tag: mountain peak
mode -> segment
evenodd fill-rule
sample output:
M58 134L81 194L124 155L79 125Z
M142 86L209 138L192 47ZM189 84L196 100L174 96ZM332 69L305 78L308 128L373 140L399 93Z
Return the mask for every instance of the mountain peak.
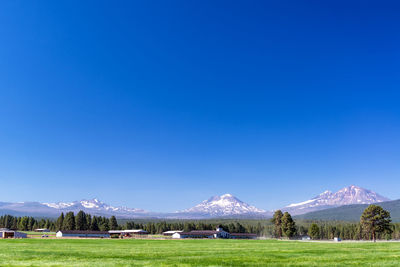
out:
M227 193L220 196L215 196L203 201L199 204L191 208L181 211L182 213L205 214L212 216L223 216L238 215L247 214L264 213L265 211L257 208L246 203L240 200L231 194Z
M326 191L313 198L309 200L298 203L291 204L283 209L289 211L294 214L301 214L306 213L312 211L352 204L369 204L387 201L391 200L378 194L370 190L365 189L355 185L351 185L341 189L335 193L333 193L330 191Z

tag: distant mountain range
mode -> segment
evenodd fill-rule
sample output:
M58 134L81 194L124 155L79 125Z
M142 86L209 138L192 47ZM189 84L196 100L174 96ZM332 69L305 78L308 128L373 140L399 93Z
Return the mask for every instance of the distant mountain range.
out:
M95 198L90 200L85 200L70 202L47 203L31 202L22 202L16 203L0 202L0 214L21 215L32 216L51 217L59 216L63 211L65 213L70 211L77 212L82 210L93 215L102 216L110 216L114 215L121 218L144 217L152 216L151 214L145 210L132 208L120 207L115 207L104 203Z
M120 218L180 218L185 219L218 218L264 218L272 216L273 211L267 211L257 208L242 201L230 194L225 194L220 196L215 196L203 201L194 207L172 213L156 213L137 208L117 207L109 205L96 199L67 202L48 203L30 202L22 202L16 203L0 202L0 214L39 216L42 217L56 217L62 212L66 212L71 211L76 212L82 210L93 215L104 216L116 216ZM387 201L390 200L372 191L355 186L349 186L334 193L326 191L315 197L309 200L298 203L291 204L281 209L289 212L293 215L300 215L312 212L320 211L342 206L357 204L368 204Z
M115 207L104 203L95 198L90 200L85 200L70 202L46 203L41 203L44 205L58 210L65 211L77 211L81 210L93 213L106 214L110 213L111 214L126 215L148 213L144 210L135 208L119 207Z

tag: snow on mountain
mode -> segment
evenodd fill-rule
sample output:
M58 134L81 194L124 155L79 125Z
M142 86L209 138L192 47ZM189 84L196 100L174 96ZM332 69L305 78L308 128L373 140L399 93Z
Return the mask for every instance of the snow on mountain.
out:
M365 189L352 185L342 189L335 193L330 191L326 191L315 197L309 200L298 203L290 204L281 210L287 211L294 215L304 214L309 212L319 210L335 207L346 205L355 204L368 204L388 201L391 200L378 194L370 190Z
M230 194L223 194L225 195L211 197L210 199L206 200L195 206L191 208L181 211L176 213L193 214L201 214L211 216L230 216L234 215L257 214L262 214L266 212L265 210L259 209L244 202L240 200L234 196Z
M122 207L115 207L107 204L95 198L90 200L85 200L70 202L45 203L41 203L42 205L62 211L77 211L82 210L88 212L92 214L113 215L134 215L138 213L145 213L147 212L141 209Z

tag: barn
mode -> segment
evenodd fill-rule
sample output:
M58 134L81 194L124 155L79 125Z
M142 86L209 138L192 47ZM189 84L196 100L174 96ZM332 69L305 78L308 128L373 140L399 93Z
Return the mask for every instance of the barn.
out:
M175 239L184 238L229 238L229 233L223 230L221 229L223 228L217 228L215 231L211 230L196 230L188 232L177 232L172 235L172 238L177 238Z
M144 230L140 229L137 229L133 230L112 230L108 231L109 234L113 236L117 236L117 235L121 237L131 237L137 235L148 235L148 232Z
M33 230L36 232L50 232L50 230L46 228L38 228Z
M61 230L56 233L56 237L82 238L109 238L110 236L110 234L106 231L92 231L72 230Z
M198 230L187 232L178 231L173 234L172 233L172 238L180 239L181 238L216 238L237 239L256 239L257 235L256 234L248 233L229 233L225 231L221 228L217 228L215 231L209 230Z
M1 228L0 231L0 238L4 239L5 238L27 238L27 234L20 232L12 230L5 228Z

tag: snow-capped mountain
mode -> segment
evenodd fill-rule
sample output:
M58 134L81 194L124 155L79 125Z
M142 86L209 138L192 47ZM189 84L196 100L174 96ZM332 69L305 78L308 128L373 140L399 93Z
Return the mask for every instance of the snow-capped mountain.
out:
M52 208L59 210L60 212L65 211L77 211L82 210L89 213L93 214L104 215L122 215L124 216L135 215L139 213L146 213L146 211L141 209L122 207L115 207L107 204L95 198L90 200L85 200L70 202L45 203L40 203L46 206Z
M186 214L199 215L212 217L223 216L253 215L264 215L268 212L250 205L240 200L234 196L230 194L223 194L225 195L211 197L210 199L204 201L197 205L191 208L181 211L176 213L182 214Z
M297 215L319 210L335 207L346 205L355 204L369 204L387 201L391 200L378 194L370 190L364 189L357 186L352 185L342 189L335 193L330 191L326 191L315 197L309 200L298 203L291 204L282 209L282 210L290 212L293 215Z
M53 217L58 217L63 212L65 213L70 211L77 212L81 210L93 215L109 217L113 215L122 218L147 217L151 216L154 214L141 209L122 207L115 207L102 202L97 199L93 199L89 200L85 200L70 202L47 203L31 202L19 202L15 203L7 202L0 202L0 215L9 214L9 215L28 216Z

